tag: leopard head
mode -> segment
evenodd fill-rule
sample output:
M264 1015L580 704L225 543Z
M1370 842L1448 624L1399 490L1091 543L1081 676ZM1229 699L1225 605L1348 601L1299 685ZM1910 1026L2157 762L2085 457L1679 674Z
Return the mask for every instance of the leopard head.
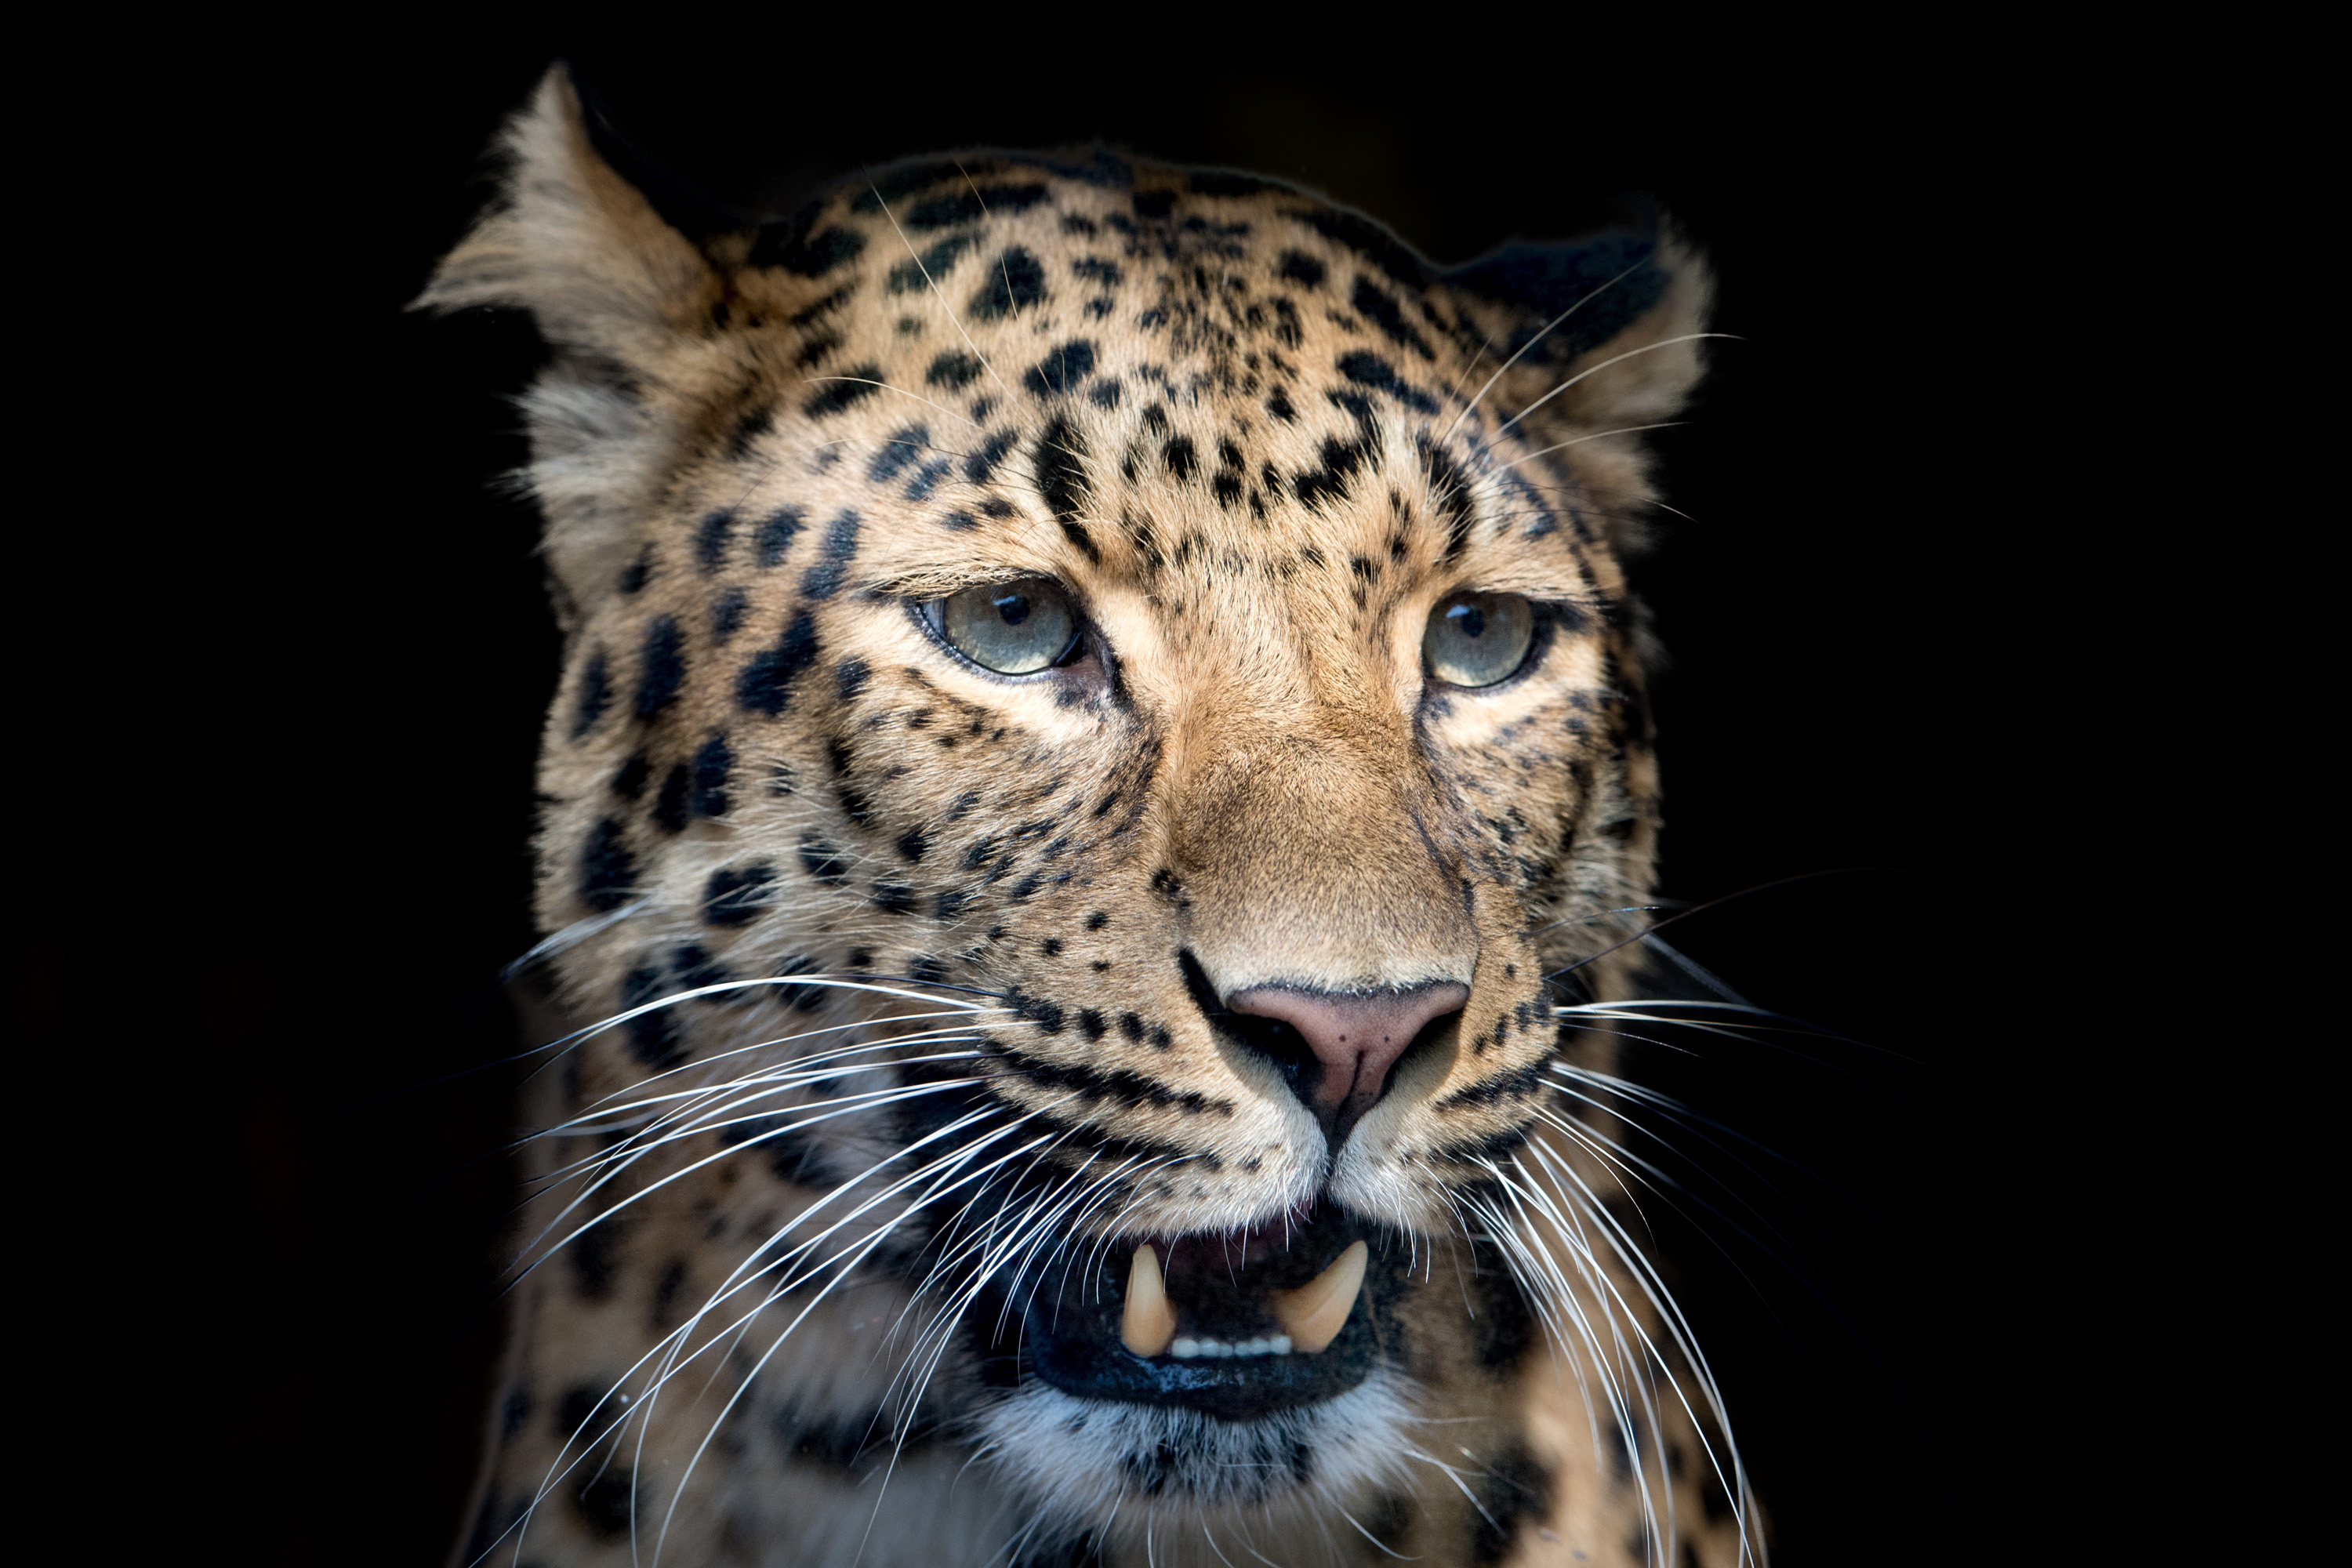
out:
M586 1031L561 1044L567 1135L593 1187L551 1237L578 1247L597 1215L693 1238L672 1363L759 1324L722 1384L752 1400L815 1386L789 1325L845 1280L876 1281L900 1304L877 1368L905 1423L974 1447L1053 1531L1139 1531L1161 1511L1259 1520L1400 1484L1428 1422L1496 1397L1546 1343L1615 1354L1600 1168L1559 1090L1611 1058L1573 1011L1621 996L1659 822L1641 623L1623 570L1651 492L1639 430L1668 421L1699 374L1706 270L1662 225L1439 270L1370 221L1282 184L1117 159L974 153L850 180L790 219L684 233L642 192L559 73L508 131L505 196L439 268L424 303L528 309L553 353L524 400L565 668L545 730L537 902L557 993Z

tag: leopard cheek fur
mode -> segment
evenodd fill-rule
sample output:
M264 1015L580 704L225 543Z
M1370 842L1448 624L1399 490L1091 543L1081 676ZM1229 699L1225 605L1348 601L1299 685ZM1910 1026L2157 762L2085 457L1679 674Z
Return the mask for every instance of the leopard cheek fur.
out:
M532 1264L473 1536L457 1556L620 1563L658 1543L678 1563L1222 1562L1229 1545L1277 1562L1738 1562L1761 1540L1709 1386L1603 1194L1607 1124L1563 1092L1613 1065L1605 1036L1576 1026L1631 991L1624 913L1645 900L1658 827L1643 671L1647 651L1621 565L1648 493L1645 458L1628 432L1667 417L1696 380L1707 282L1671 233L1605 238L1442 273L1356 216L1280 185L1232 174L994 153L878 171L788 221L691 238L668 226L600 149L560 70L509 127L501 205L444 261L422 303L522 307L557 352L526 401L566 670L548 716L538 848L551 1070L536 1075ZM1067 596L1081 630L1067 658L1019 677L960 653L925 606L989 584L1041 583ZM1356 1241L1367 1258L1349 1338L1275 1365L1197 1375L1168 1360L1197 1342L1246 1360L1282 1301ZM1486 688L1451 687L1429 673L1423 629L1450 595L1513 595L1535 607L1524 664ZM1154 1250L1185 1313L1225 1311L1244 1349L1210 1335L1124 1352L1084 1327Z

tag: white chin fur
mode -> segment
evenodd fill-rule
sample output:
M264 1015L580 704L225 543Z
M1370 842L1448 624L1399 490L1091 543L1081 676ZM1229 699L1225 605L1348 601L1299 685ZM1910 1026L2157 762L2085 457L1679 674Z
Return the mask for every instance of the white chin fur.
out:
M975 1424L985 1452L1041 1519L1040 1540L1096 1531L1141 1542L1149 1529L1164 1545L1202 1528L1260 1541L1339 1506L1349 1508L1376 1489L1403 1479L1412 1416L1405 1402L1403 1378L1383 1367L1353 1390L1328 1401L1237 1423L1188 1409L1087 1400L1034 1383L988 1407Z

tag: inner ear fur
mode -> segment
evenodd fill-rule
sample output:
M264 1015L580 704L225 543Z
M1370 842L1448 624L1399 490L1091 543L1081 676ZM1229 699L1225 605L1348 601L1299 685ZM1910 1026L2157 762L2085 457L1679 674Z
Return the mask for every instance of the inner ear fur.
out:
M700 249L662 218L649 201L600 156L590 141L581 100L561 64L543 77L530 102L506 124L496 146L504 164L497 200L438 267L413 307L439 312L486 306L528 310L556 357L521 400L532 445L527 481L541 505L559 616L569 630L582 606L610 588L634 557L633 534L674 452L690 346L725 293L723 279Z

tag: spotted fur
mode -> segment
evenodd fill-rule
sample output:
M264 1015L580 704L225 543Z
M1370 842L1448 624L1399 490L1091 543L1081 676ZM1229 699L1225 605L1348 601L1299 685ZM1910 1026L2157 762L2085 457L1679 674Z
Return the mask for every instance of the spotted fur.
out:
M1649 888L1658 817L1640 621L1622 574L1649 487L1636 429L1669 420L1699 374L1705 269L1664 229L1435 270L1370 221L1269 181L1084 156L982 155L897 166L845 184L792 220L688 237L605 159L560 72L509 128L504 197L438 269L424 304L528 309L555 353L525 400L565 669L544 731L538 894L554 1048L534 1080L536 1199L480 1509L459 1561L813 1564L1126 1563L1734 1563L1760 1542L1717 1414L1631 1250L1612 1245L1607 1115L1564 1092L1609 1071L1607 1037L1564 1026L1556 1006L1630 994L1622 944ZM1072 1397L1022 1373L1001 1281L1128 1242L1263 1224L1320 1200L1374 1222L1401 1266L1370 1295L1381 1361L1349 1394L1253 1421ZM1347 992L1452 979L1470 988L1459 1020L1416 1048L1337 1152L1279 1069L1218 1026L1218 999L1268 982ZM1043 679L998 678L956 657L909 608L975 583L1028 574L1066 584L1091 626L1087 658ZM1524 673L1474 693L1424 679L1420 637L1433 605L1463 588L1524 595L1542 611Z

